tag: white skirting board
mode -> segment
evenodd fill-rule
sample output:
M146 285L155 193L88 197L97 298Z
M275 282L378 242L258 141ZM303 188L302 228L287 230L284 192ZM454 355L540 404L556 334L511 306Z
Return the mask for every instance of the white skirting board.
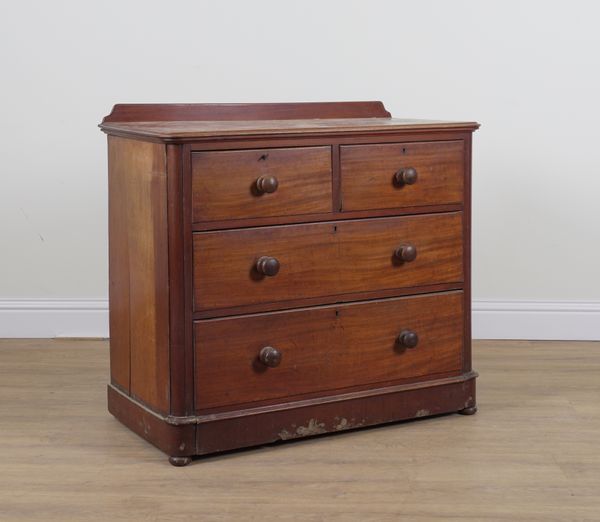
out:
M600 301L520 301L474 300L473 305L472 335L474 339L578 340L600 340ZM0 299L0 338L108 337L108 301L104 299L66 299Z
M87 299L63 298L61 299L0 299L0 338L44 338L67 337L84 337L105 338L109 336L108 299Z
M472 322L472 338L477 339L514 339L537 340L600 340L600 301L545 301L540 300L524 301L474 300L472 307L473 311Z

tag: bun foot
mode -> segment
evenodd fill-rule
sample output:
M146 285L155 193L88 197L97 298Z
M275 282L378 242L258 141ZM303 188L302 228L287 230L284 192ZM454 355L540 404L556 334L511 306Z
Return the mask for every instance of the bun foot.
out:
M170 464L177 467L180 467L188 465L191 461L191 457L180 457L171 456L169 459Z
M474 406L468 407L458 411L459 414L466 415L472 415L476 413L477 411L477 407L475 404Z

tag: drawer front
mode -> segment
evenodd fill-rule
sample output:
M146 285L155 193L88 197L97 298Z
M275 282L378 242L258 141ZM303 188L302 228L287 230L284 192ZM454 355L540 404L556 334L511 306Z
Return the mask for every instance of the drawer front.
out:
M342 207L344 211L393 208L443 204L462 203L463 199L464 167L464 148L462 139L457 141L341 146Z
M462 253L462 213L457 213L371 219L198 233L194 234L194 307L196 311L325 296L411 287L431 284L461 282L463 278ZM265 257L278 260L279 270L276 275L262 275L257 268L258 260ZM416 249L416 259L404 262L395 254L399 249L411 246Z
M332 196L331 153L330 147L308 147L225 151L196 152L192 154L192 196L193 218L194 222L249 218L280 216L327 212L332 211Z
M196 410L286 397L307 393L341 389L354 386L421 378L425 376L460 371L463 341L463 292L451 292L378 301L230 318L199 321L195 323L195 352ZM262 350L269 347L277 351L280 357L278 366L273 350ZM416 334L417 346L408 347L416 338L406 332Z

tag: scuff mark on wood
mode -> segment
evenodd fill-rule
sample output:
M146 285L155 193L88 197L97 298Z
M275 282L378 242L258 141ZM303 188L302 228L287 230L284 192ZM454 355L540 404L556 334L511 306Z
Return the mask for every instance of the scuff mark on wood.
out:
M326 432L325 425L324 423L320 423L315 419L310 419L307 426L301 426L296 429L296 432L301 436L307 436L319 434Z
M345 418L338 419L340 418L336 417L335 419L337 423L337 424L334 425L334 429L337 430L342 430L347 429L348 425L348 420Z
M150 425L147 423L145 418L142 419L143 424L144 434L148 435L150 431Z
M429 409L421 409L417 411L415 415L416 418L428 416L431 414Z
M311 418L306 426L300 426L296 427L293 425L291 432L285 429L282 430L278 435L281 440L287 440L295 438L303 437L321 434L327 432L326 428L324 423L321 423L316 419Z
M356 428L364 426L365 420L358 421L354 418L348 419L344 417L344 418L335 417L335 423L333 428L337 431L346 430Z
M292 434L286 430L284 429L278 433L278 437L282 440L288 440L294 438Z

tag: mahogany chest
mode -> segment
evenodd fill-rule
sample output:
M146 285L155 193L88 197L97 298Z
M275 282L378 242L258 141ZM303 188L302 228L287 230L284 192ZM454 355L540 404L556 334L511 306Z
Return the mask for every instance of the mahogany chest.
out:
M100 126L108 136L109 196L110 342L111 381L108 387L108 408L122 423L168 454L173 465L187 465L192 456L449 412L475 413L475 374L471 365L470 304L471 139L477 123L393 119L380 102L337 103L116 105Z

